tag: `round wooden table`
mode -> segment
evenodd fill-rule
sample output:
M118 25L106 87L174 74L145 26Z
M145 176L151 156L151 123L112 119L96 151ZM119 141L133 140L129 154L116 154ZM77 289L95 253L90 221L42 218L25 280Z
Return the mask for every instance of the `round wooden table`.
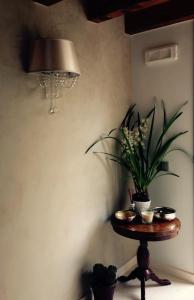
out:
M118 278L119 281L124 282L137 278L141 281L141 300L145 300L145 281L150 279L162 285L168 285L172 283L167 279L160 279L149 267L149 258L148 241L161 241L173 238L177 236L181 226L181 221L177 218L171 221L163 221L155 219L152 224L141 224L141 218L137 218L132 222L127 224L117 220L114 217L112 220L112 225L115 232L127 238L135 239L141 241L137 253L137 260L138 266L127 276L122 276Z

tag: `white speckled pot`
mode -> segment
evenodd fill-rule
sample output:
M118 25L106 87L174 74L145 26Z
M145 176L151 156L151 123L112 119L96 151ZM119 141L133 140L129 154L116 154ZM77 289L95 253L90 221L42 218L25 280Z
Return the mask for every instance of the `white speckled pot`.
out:
M135 205L135 211L140 214L141 214L142 211L149 209L151 204L151 200L145 202L137 201L133 201L133 202Z

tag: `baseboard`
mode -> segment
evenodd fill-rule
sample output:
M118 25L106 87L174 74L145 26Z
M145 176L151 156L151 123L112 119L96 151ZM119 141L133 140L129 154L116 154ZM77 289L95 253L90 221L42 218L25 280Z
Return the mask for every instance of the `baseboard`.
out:
M157 269L161 271L166 273L175 277L183 280L194 284L194 274L183 270L178 268L176 268L170 265L157 265Z
M85 296L81 298L79 299L81 300L87 300L87 297Z
M194 284L194 273L188 272L178 268L174 267L170 265L157 265L156 268L161 271L175 277L183 280ZM129 272L137 265L137 260L136 256L134 256L125 264L118 269L118 276L124 275L125 274ZM84 300L83 298L82 300Z
M129 261L119 268L118 267L117 276L120 276L126 274L127 272L131 272L129 271L134 268L135 265L136 267L137 261L136 256L132 257ZM87 298L87 296L85 296L80 299L81 300L86 300Z
M130 270L134 268L134 265L135 267L137 263L137 259L135 255L134 257L133 257L126 263L118 269L117 274L119 276L123 275L130 271Z
M156 265L156 267L158 270L183 280L194 284L194 274L190 272L188 272L178 268L176 268L170 265ZM136 266L137 262L136 256L135 256L132 258L125 264L118 269L118 276L120 276L127 273ZM84 300L83 298L82 300Z

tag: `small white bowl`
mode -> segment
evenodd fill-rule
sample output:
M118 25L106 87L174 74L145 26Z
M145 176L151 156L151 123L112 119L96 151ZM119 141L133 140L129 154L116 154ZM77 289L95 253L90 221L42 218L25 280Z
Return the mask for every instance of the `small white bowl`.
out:
M127 221L130 222L136 217L136 213L132 211L128 210L123 210L125 211L117 211L115 214L116 219L123 221Z
M163 220L164 219L170 221L175 219L176 217L176 213L175 212L173 213L168 213L164 214Z

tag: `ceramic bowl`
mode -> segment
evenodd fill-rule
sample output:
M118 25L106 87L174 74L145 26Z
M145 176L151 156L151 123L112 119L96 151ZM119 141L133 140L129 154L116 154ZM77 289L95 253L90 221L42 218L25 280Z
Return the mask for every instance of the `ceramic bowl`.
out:
M172 208L168 207L157 207L155 208L154 209L154 216L159 219L170 221L176 218L176 210Z
M123 221L131 222L136 216L136 213L132 211L128 210L123 210L125 211L117 211L115 214L116 219Z

